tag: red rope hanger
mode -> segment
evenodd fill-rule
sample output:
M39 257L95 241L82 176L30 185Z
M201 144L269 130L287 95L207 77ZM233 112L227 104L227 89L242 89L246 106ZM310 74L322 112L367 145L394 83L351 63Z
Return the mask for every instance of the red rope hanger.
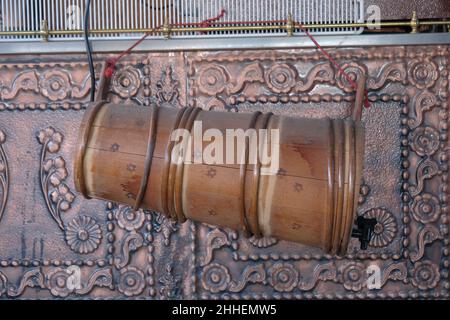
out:
M126 55L130 54L132 50L145 40L148 36L154 33L164 25L159 25L146 33L137 41L131 46L116 57L109 58L106 60L107 64L104 74L109 79L113 74L115 70L115 66L120 59ZM210 18L199 23L183 23L173 24L170 26L179 27L191 27L195 26L204 28L209 27L215 22L221 19L226 13L226 12L223 8L220 13L215 17Z
M217 22L227 13L223 8L218 15L198 23L185 23L171 24L170 27L198 27L205 28L210 27L213 25L241 25L264 24L287 23L287 20L275 20L253 21L243 21L221 22ZM110 78L114 73L117 62L126 55L130 54L132 50L145 40L150 35L154 33L164 25L159 25L146 33L137 41L131 46L116 57L108 58L107 61L107 66L104 73L105 77ZM357 90L357 84L336 61L327 50L325 50L302 24L295 24L307 35L317 48L336 68L341 75L348 81L355 91ZM368 109L370 106L367 88L364 93L364 106Z

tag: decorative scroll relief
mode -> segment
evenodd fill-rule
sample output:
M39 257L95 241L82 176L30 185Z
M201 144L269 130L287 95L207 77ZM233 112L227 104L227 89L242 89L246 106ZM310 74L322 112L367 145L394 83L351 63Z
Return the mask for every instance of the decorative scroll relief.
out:
M40 269L33 269L24 273L23 277L22 277L18 286L8 285L7 292L8 297L16 297L20 296L27 287L36 287L45 288L44 279L44 275ZM5 284L7 283L7 279L5 276Z
M243 272L240 278L236 282L234 281L231 282L229 289L230 292L241 292L245 288L247 284L263 283L266 279L266 273L263 264L259 264L253 266L251 265L246 267Z
M111 210L111 214L117 223L123 234L117 243L118 247L118 254L114 259L113 263L116 268L121 269L129 265L132 253L136 251L144 245L144 236L138 231L143 228L146 218L146 213L142 209L135 211L129 206L118 204L114 204L110 202L107 207Z
M310 69L305 77L300 77L295 66L288 63L274 64L266 70L260 63L252 63L239 70L239 73L233 77L234 81L229 81L231 78L231 72L224 66L217 64L210 64L200 67L197 78L198 90L202 93L209 96L215 96L224 92L228 95L236 94L245 90L246 86L252 83L261 83L271 92L276 93L305 92L309 91L318 83L334 83L334 71L329 63L322 63L315 66Z
M319 64L315 66L310 70L305 78L298 77L297 70L293 66L286 64L274 64L265 74L265 83L270 90L275 93L288 93L292 91L297 92L306 92L311 90L316 83L327 83L334 84L334 71L330 64L325 63L323 64Z
M334 262L328 262L330 263L321 264L317 265L314 269L313 274L310 281L309 282L305 281L300 281L299 284L299 289L301 290L308 291L313 289L317 285L319 281L325 281L332 280L336 279L337 275L337 272L336 267Z
M405 63L401 62L395 62L384 65L381 69L377 77L369 78L367 81L367 88L373 90L379 90L383 88L386 84L395 82L399 82L403 84L403 85L407 85L407 73Z
M263 57L259 58L255 55L245 59L239 56L233 58L202 61L197 59L190 69L191 81L190 95L197 98L189 103L199 105L208 110L233 110L233 106L245 103L278 103L287 104L303 102L335 102L352 101L353 87L346 77L336 71L328 62L318 61L312 64L307 61L303 63L298 62L307 59L303 57L296 59L281 57L277 61L273 56L269 58ZM368 89L374 91L386 88L389 83L399 83L405 86L408 77L406 63L399 61L384 64L374 75L370 75L367 81ZM363 63L355 62L346 62L341 65L350 78L356 81L362 74L369 75L371 70ZM323 86L336 86L339 90L332 90L328 93L304 94L311 92L319 84L321 84L320 93ZM300 76L306 71L306 75Z
M419 233L417 241L417 252L414 252L410 254L410 259L412 262L416 262L420 260L423 256L425 252L425 246L432 243L442 237L441 236L439 232L439 231L435 226L431 225L426 225Z
M125 235L122 240L120 244L120 256L115 258L114 265L119 269L124 267L129 264L131 257L131 252L137 250L143 246L143 237L139 234L135 232L130 232Z
M5 210L8 197L9 189L9 172L8 163L5 152L3 148L3 144L4 144L6 140L6 136L4 132L0 128L0 221L1 221L3 214Z
M437 100L436 95L428 91L423 91L413 99L414 110L415 112L415 117L408 119L408 124L411 129L414 129L423 124L424 117L424 113L430 110L438 104Z
M95 286L113 288L113 281L112 270L109 268L95 270L87 279L82 279L82 282L79 287L69 285L71 273L65 268L55 268L50 270L46 276L46 287L50 289L51 295L64 298L71 294L84 295L88 294Z
M101 263L97 262L98 266L94 263L89 262L75 265L71 262L64 262L65 266L58 267L46 266L29 270L22 275L18 280L11 281L4 272L0 271L0 296L15 297L22 296L26 288L36 288L47 289L52 296L60 298L71 297L76 298L92 294L93 288L98 287L108 288L112 290L116 289L118 293L122 294L127 297L133 297L142 294L147 283L145 274L139 267L130 265L130 261L128 258L125 264L119 266L115 265L117 272L111 267L103 267L106 263ZM121 230L125 231L127 235L133 235L145 225L142 215L130 216L128 208L124 206L119 207L110 203L106 209L111 210L107 213L109 222L115 220L120 226ZM75 218L78 221L77 226L91 225L91 218L82 215ZM73 283L73 277L71 277L77 270L81 271L79 284ZM108 235L108 242L112 241L110 232ZM107 229L112 232L114 228L110 225ZM71 223L69 223L66 228L71 229ZM151 228L146 228L146 230L151 230ZM150 221L147 216L146 220ZM138 237L142 237L140 233Z
M79 296L89 294L95 286L113 288L112 275L112 270L109 268L95 270L86 278L82 276L81 277L79 286L69 286L71 272L68 272L68 268L56 267L58 268L50 268L44 272L41 268L32 269L24 273L22 277L19 281L18 285L11 284L5 274L0 271L0 297L5 296L13 298L21 296L26 288L33 288L48 289L52 296L64 298L72 294Z
M61 101L65 99L79 99L86 96L90 89L90 77L88 73L80 83L75 82L69 72L63 69L58 68L55 68L39 72L35 70L26 70L19 73L13 78L9 84L2 84L0 81L0 100L11 100L17 98L20 92L31 92L35 94L39 94L51 101Z
M243 292L250 285L264 285L268 284L275 292L284 293L288 293L298 291L310 291L314 289L320 281L332 281L342 283L343 287L348 291L357 292L368 286L368 267L374 266L380 269L377 264L370 264L352 261L339 263L333 262L318 264L309 273L303 273L304 269L299 269L294 263L278 261L268 266L262 263L246 266L238 279L233 280L229 269L226 265L213 262L204 267L201 278L201 282L202 288L211 293L218 293L225 292L236 293ZM379 275L379 290L389 281L401 281L407 278L407 270L405 262L387 264Z
M386 63L378 70L376 75L368 78L366 82L367 89L374 91L383 89L385 87L390 83L400 83L406 86L408 77L405 62L393 62L391 63ZM341 65L341 67L344 71L355 83L363 74L367 76L369 75L369 71L366 65L358 62L349 62ZM345 76L339 73L337 76L337 85L345 92L354 92L354 89L352 85Z
M264 82L264 71L260 63L253 63L243 68L239 76L234 83L229 85L228 94L235 94L243 90L246 85L252 83L256 82L260 82L260 83Z
M108 226L109 230L116 229L110 248L111 252L116 252L111 258L112 264L118 272L115 282L117 283L116 287L117 291L126 297L134 297L144 294L144 290L148 284L150 296L155 296L156 292L155 287L155 270L153 264L155 260L153 251L154 247L152 243L154 238L153 233L153 222L154 218L151 212L140 209L135 211L129 206L108 202L107 206L109 219L116 222L117 228L114 228L112 224ZM137 266L133 260L133 255L138 253L139 249L144 248L145 246L148 251L148 256L145 260L137 259ZM143 267L146 270L144 274Z
M206 249L204 257L201 260L200 266L204 266L210 263L213 258L213 254L214 250L220 249L224 246L229 246L231 243L229 239L227 234L219 228L215 228L214 230L208 233L206 240Z
M422 192L424 188L424 184L425 180L433 178L437 173L438 175L439 168L437 163L429 159L423 159L419 164L416 171L415 176L416 184L409 187L410 194L414 197L418 195ZM418 146L416 152L422 152ZM412 149L416 148L411 146Z
M0 92L0 99L5 100L9 100L15 98L20 91L34 91L35 93L39 93L38 77L36 71L25 71L18 74L11 82L10 86L1 85Z

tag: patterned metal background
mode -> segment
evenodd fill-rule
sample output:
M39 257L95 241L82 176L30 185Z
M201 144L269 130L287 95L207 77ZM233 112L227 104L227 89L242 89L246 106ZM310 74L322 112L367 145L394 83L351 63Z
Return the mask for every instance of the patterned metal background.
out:
M339 63L356 78L363 72L367 73L372 107L364 111L363 120L367 129L364 179L358 214L376 218L378 223L368 251L359 251L357 242L352 241L346 256L341 258L323 254L320 250L270 238L248 239L233 231L191 222L179 225L159 214L145 211L132 212L130 208L115 203L84 199L74 191L72 162L79 124L85 109L90 84L84 55L0 56L0 298L138 298L153 299L194 298L257 299L272 298L303 299L320 298L449 298L449 260L448 163L450 146L448 137L449 95L449 46L412 47L353 48L330 50ZM256 109L307 117L347 117L353 98L350 86L317 50L289 50L155 53L136 53L123 60L113 78L109 94L111 100L147 105L153 102L174 106L194 105L209 109L244 113ZM382 289L370 291L366 286L366 267L373 265L381 267ZM81 267L81 286L69 290L67 268ZM109 55L98 55L97 62ZM214 179L214 175L205 175L205 179Z

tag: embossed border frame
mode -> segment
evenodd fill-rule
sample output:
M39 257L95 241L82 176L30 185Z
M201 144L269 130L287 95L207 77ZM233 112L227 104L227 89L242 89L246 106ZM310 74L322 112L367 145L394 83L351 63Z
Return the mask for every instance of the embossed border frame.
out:
M340 56L337 60L366 59L380 59L389 60L395 57L422 61L417 67L418 77L414 75L413 68L408 68L408 78L415 80L408 82L408 88L415 88L416 92L433 90L437 104L430 107L429 103L413 105L417 95L408 93L406 101L407 105L401 110L403 114L402 125L400 129L402 149L402 177L404 193L401 194L403 203L402 216L403 223L401 232L402 242L402 249L398 256L376 255L363 255L349 256L335 262L354 269L360 267L359 262L380 259L391 264L385 269L385 273L396 272L396 264L403 264L407 270L407 278L397 277L394 273L391 280L402 280L398 290L369 292L360 292L359 288L350 286L342 293L332 294L324 294L310 290L296 294L287 292L270 295L258 293L200 293L200 298L232 298L236 299L263 298L415 298L448 298L450 285L448 279L449 259L448 218L448 122L449 46L437 46L428 48L412 47L397 47L382 49L337 49L332 52ZM414 219L410 205L409 192L411 186L415 186L415 174L418 169L418 159L422 158L411 148L409 120L416 121L419 113L425 115L423 120L426 126L431 126L439 132L439 147L434 155L439 171L430 178L425 178L426 185L434 183L435 193L439 195L440 216L438 221L423 224ZM52 290L44 284L44 277L48 274L30 263L26 262L25 271L21 276L18 286L12 286L11 297L19 295L25 288L37 285ZM17 110L28 110L83 109L83 103L63 104L56 101L38 105L19 103L0 104L0 111ZM197 297L199 275L196 271L202 268L195 264L202 260L198 260L194 238L189 247L192 253L189 286L192 286L192 297ZM95 286L111 286L121 277L111 274L111 282L99 281L115 268L98 269L88 278L86 289ZM154 296L155 277L154 260L158 258L152 254L152 245L146 242L149 252L147 285L149 289L149 296ZM438 79L430 81L434 84L439 83L439 87L428 88L423 80L430 74L433 79L433 70L427 72L422 69L423 62L430 59L437 67ZM405 94L386 94L382 93L370 99L374 101L404 101ZM420 259L436 244L440 253L439 262ZM432 282L424 281L419 277L421 272L432 276ZM320 55L314 51L308 58L320 61ZM193 232L199 229L191 222L189 228ZM153 241L151 229L147 241ZM185 56L190 68L189 52ZM321 98L312 94L311 101ZM318 277L317 282L331 279ZM142 57L134 54L137 62ZM438 283L434 284L436 275L437 270ZM117 292L109 291L113 296L117 296ZM23 266L15 262L13 267ZM64 264L58 262L59 266L51 265L57 268ZM314 257L308 260L316 263ZM419 238L418 227L422 233ZM430 171L424 172L426 177ZM91 292L83 292L84 296ZM188 79L194 74L190 73ZM342 282L338 282L340 287Z
M228 299L257 298L369 298L402 297L447 298L449 294L448 269L449 265L448 212L448 145L448 100L449 72L448 68L449 48L442 45L431 48L405 47L356 49L350 50L339 49L333 50L333 55L339 62L348 60L381 59L389 60L397 58L403 60L405 64L404 86L409 85L403 92L371 94L370 101L396 101L405 104L401 109L400 137L401 151L401 191L399 195L402 204L401 251L395 254L359 253L355 255L349 254L337 261L349 261L349 265L358 261L381 259L392 263L384 270L383 286L389 278L392 271L399 271L400 263L405 276L393 273L392 280L403 280L404 284L399 290L393 290L386 293L382 290L371 292L359 292L361 288L346 287L347 292L342 294L309 292L296 294L288 293L279 293L272 295L253 293L242 294L227 292L223 293L229 285L202 294L201 298L223 298ZM439 210L439 218L423 223L419 220L412 218L411 206L412 200L410 193L415 188L423 189L424 180L434 179L442 181L434 193L439 194ZM253 52L236 57L235 52L208 56L199 55L190 61L189 68L190 76L195 76L195 64L203 62L216 63L235 61L257 61L265 59L284 61L290 59L306 59L321 60L317 52L303 54L288 54L277 52L271 55L257 54ZM438 144L436 160L417 152L417 147L412 146L411 132L435 125L433 133L439 132ZM239 251L238 237L237 233L213 229L220 241L216 246L208 248L207 257L212 262L212 252L226 246L231 247L233 260L256 261L261 259L260 255L240 256ZM325 255L303 257L284 255L264 255L262 260L281 261L311 259L331 261L333 257ZM441 256L438 263L427 260L421 261L425 254L426 246L433 244L438 239L441 245ZM247 262L247 268L242 271L248 278L240 280L252 283L264 283L266 272L260 273ZM254 103L259 98L227 96L228 102L235 103L249 102ZM189 93L191 102L195 103L198 85L191 78ZM321 101L324 97L314 96L301 101ZM312 290L319 280L332 280L329 278L321 278L318 273ZM389 76L395 83L397 74L393 73ZM203 262L199 267L205 273L204 267L208 265ZM433 122L426 119L433 112ZM416 234L411 233L412 224L414 229L419 230ZM408 288L407 284L412 282L414 287ZM429 160L434 164L424 165ZM222 267L214 262L216 268ZM229 281L230 276L224 273ZM255 78L247 80L251 83ZM434 290L439 283L440 288ZM434 87L439 81L439 87ZM219 105L214 102L213 107ZM434 92L427 91L433 88Z
M47 289L52 296L58 298L70 298L83 297L90 294L96 288L109 288L109 299L122 294L127 297L137 296L144 292L144 288L148 285L150 289L148 295L153 296L155 291L152 287L154 282L153 272L152 239L152 218L149 212L141 212L146 218L139 230L128 229L119 223L115 212L119 205L109 202L105 202L105 222L100 226L104 232L105 256L101 257L69 260L61 258L44 260L23 258L19 259L0 259L0 298L8 297L12 298L22 296L27 288ZM83 111L87 105L87 95L89 87L87 64L82 62L68 62L66 57L55 60L53 56L47 55L38 62L29 62L28 58L19 59L20 63L6 61L0 64L0 68L16 71L10 87L0 86L1 93L7 93L12 89L14 95L0 102L0 113L5 113L17 111L48 111L65 110ZM123 88L118 84L111 88L111 98L121 99L125 100L139 95L142 99L137 102L146 105L150 104L149 98L151 94L149 60L146 55L135 55L118 65L121 69L116 73L115 78L125 77L128 81L132 75L138 76L137 81L132 82L137 88L128 96L120 94L128 88ZM70 98L68 93L63 93L66 99L60 100L56 92L54 98L50 98L51 92L43 90L41 82L43 73L52 77L51 70L55 66L59 73L54 76L59 85L58 89L68 88L74 84L71 73L79 67L84 69L76 71L83 74L83 87L78 87L79 91L76 96ZM81 287L70 290L58 284L67 282L70 275L65 270L71 267L81 267ZM134 266L132 260L132 252L144 247L149 255L145 267L147 275ZM126 279L142 275L143 280L138 285L143 285L142 289L126 287ZM7 278L6 268L25 268L18 278ZM22 94L28 95L25 100L29 100L30 94L36 96L41 102L22 102ZM125 231L121 240L116 237L117 230ZM98 72L102 64L96 63L96 77L98 82ZM128 72L128 68L135 70L132 74ZM69 60L74 58L69 55ZM34 70L38 68L40 72Z

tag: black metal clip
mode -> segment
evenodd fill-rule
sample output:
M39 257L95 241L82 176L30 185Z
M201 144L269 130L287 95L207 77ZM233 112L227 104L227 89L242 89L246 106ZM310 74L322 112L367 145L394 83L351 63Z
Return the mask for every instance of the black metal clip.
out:
M358 217L355 222L357 226L357 228L352 230L352 237L358 238L360 242L360 246L361 250L367 250L368 245L371 239L376 223L377 225L377 220L374 218L365 218L362 216L358 216Z

